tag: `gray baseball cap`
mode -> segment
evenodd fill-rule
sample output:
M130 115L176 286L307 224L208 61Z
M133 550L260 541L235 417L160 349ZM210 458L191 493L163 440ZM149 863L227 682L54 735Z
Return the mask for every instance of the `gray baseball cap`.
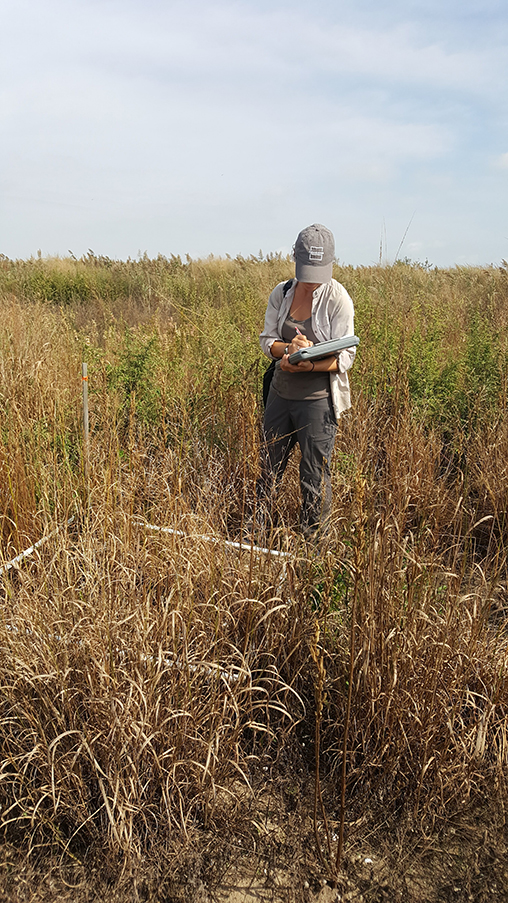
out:
M320 283L327 283L332 277L333 263L335 256L335 246L334 237L331 231L321 224L313 224L302 230L297 237L294 248L294 257L296 265L296 279L301 282Z

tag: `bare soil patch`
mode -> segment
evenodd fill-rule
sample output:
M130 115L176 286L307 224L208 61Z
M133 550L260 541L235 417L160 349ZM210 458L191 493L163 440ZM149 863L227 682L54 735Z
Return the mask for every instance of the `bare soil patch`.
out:
M335 886L317 854L311 798L304 798L289 806L282 792L267 785L253 800L239 800L218 830L193 829L186 842L167 843L136 861L126 863L106 851L89 850L74 859L57 856L38 858L36 850L29 854L10 841L3 844L0 865L0 903L170 903L357 903L495 903L508 900L508 831L505 818L505 792L498 784L485 799L472 802L432 831L412 827L408 815L385 819L382 809L347 824L347 839L343 865Z

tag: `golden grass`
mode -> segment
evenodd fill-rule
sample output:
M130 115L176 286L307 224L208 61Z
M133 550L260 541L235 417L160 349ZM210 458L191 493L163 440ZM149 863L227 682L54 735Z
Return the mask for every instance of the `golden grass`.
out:
M3 607L0 629L1 719L0 797L2 830L35 848L53 845L76 856L90 843L136 859L162 840L202 829L227 831L240 783L252 793L265 767L282 774L287 755L300 762L304 781L316 776L316 800L323 800L319 781L346 779L344 803L348 812L372 804L408 814L422 828L460 807L507 765L506 522L508 440L502 362L506 344L505 274L491 271L428 272L417 267L341 271L341 277L355 298L362 344L353 378L354 410L343 418L336 445L334 515L330 539L315 551L302 546L290 529L271 536L273 546L292 552L288 560L232 547L254 494L259 449L259 355L255 337L270 279L284 278L289 262L275 258L268 261L132 262L57 262L58 278L114 270L137 287L133 295L72 300L64 307L25 297L37 266L54 286L51 261L9 265L0 336L0 506L2 565L36 540L61 528L25 562L0 576ZM80 376L82 356L90 368L90 480L84 478L80 433ZM294 467L289 468L280 498L281 517L290 528L296 518ZM339 794L316 806L316 819L336 824L345 817ZM473 348L467 321L475 318L483 356L471 369L461 340ZM331 875L335 870L331 833L320 855ZM143 529L144 521L176 532ZM456 363L452 384L446 365Z

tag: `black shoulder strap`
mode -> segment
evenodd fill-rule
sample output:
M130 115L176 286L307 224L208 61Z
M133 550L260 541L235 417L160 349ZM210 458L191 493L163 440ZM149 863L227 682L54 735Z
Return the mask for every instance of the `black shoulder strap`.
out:
M276 361L273 359L266 369L263 378L263 401L265 408L267 401L271 383L275 370L275 365ZM293 283L293 279L289 279L283 286L283 297L285 297Z

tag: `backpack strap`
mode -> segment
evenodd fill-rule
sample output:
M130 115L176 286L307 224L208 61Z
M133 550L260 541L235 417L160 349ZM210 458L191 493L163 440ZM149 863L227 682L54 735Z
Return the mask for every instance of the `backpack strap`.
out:
M263 378L263 401L265 408L267 402L270 386L275 370L275 360L273 360L266 369ZM283 286L283 299L293 284L293 279L289 279Z

